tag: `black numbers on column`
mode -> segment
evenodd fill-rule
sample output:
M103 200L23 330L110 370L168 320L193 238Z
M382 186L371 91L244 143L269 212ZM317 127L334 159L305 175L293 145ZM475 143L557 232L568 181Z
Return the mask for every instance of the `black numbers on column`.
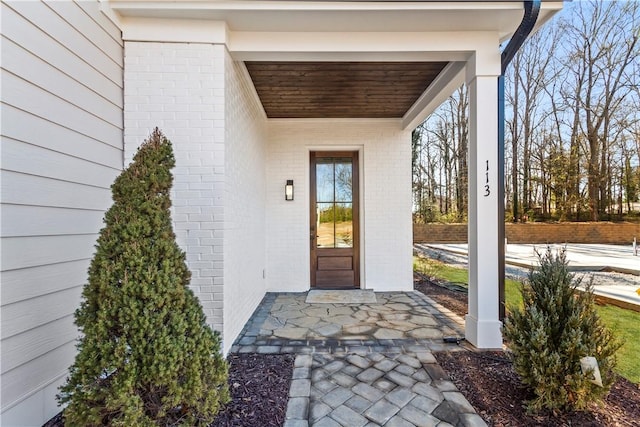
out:
M484 188L485 192L484 193L484 197L488 197L491 194L489 182L489 162L490 161L486 160L486 182Z

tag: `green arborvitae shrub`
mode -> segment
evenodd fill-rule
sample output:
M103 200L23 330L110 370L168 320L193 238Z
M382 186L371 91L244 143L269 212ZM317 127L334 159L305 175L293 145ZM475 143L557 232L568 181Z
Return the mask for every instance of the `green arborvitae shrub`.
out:
M213 420L221 405L228 400L227 378L228 368L220 352L220 335L209 328L199 301L189 288L190 273L185 262L185 254L177 245L170 215L172 176L170 171L175 163L171 143L156 128L136 153L131 165L112 184L113 204L105 216L105 225L98 238L95 255L90 265L88 283L83 290L81 306L75 313L75 321L82 333L77 346L79 351L58 397L60 404L69 403L64 412L66 426L98 426L102 425L131 426L206 425Z
M510 317L506 319L504 334L513 353L514 367L523 382L536 396L528 402L528 409L532 412L544 409L555 411L584 410L590 402L598 401L607 393L614 379L615 353L621 344L603 324L596 313L592 284L587 285L585 293L575 291L582 282L569 272L564 249L554 254L549 247L544 254L539 254L540 265L531 271L528 280L521 289L525 308L510 307ZM598 362L604 388L594 384L581 372L580 359L586 356L594 356Z

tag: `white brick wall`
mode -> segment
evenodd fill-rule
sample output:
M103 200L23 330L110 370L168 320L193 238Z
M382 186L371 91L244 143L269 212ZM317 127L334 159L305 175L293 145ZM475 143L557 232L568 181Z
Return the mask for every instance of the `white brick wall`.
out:
M410 132L400 130L398 120L279 120L267 122L243 65L233 62L223 46L207 44L126 42L125 47L125 154L127 162L155 126L159 126L173 143L177 162L173 195L175 228L179 243L187 253L188 264L192 272L192 287L200 299L211 327L223 333L225 353L267 290L304 291L309 289L309 208L308 203L309 151L325 149L355 149L361 151L361 250L363 287L379 290L407 290L412 288L411 263L411 171ZM284 185L287 179L295 179L295 201L284 202Z
M223 314L224 208L225 175L224 76L225 48L220 45L204 44L125 42L125 164L129 163L137 148L157 125L172 142L176 158L174 173L173 204L173 219L178 242L187 254L188 265L192 272L191 287L200 299L210 325L216 330L223 331Z
M309 152L315 150L360 149L361 230L362 288L379 290L412 290L411 163L411 131L401 131L398 121L388 120L277 120L269 122L269 136L267 154L267 289L275 291L306 291L310 287L309 198ZM286 179L295 179L295 201L286 202L283 196Z
M226 174L225 197L224 262L224 326L225 348L229 347L265 294L265 280L262 276L266 261L265 248L265 166L266 144L266 117L243 64L233 61L227 53L226 61L225 108L226 134L225 141L225 166Z

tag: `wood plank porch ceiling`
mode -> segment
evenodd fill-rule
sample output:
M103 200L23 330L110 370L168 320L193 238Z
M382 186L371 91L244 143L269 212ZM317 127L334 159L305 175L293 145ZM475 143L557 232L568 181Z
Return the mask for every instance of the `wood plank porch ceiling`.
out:
M448 62L269 62L247 61L245 64L268 118L401 118L444 68Z

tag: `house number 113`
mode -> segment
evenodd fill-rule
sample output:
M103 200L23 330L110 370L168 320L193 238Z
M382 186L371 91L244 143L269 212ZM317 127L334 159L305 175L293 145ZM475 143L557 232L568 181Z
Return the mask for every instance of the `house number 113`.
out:
M490 161L486 160L486 182L484 187L485 193L484 192L484 197L488 197L491 194L489 182L489 162Z

